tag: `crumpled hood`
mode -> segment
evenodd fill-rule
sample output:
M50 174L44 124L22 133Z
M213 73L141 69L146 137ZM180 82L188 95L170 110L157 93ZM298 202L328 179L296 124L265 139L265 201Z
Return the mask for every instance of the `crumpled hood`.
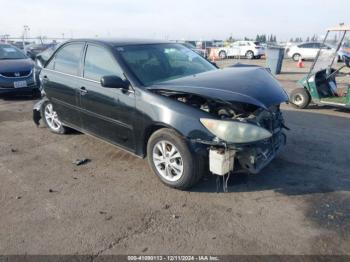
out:
M8 59L0 60L0 73L3 72L12 72L29 71L33 68L34 64L34 63L31 59L27 58L29 59Z
M249 103L266 109L271 106L279 104L288 101L288 96L287 94L279 83L266 69L259 67L238 67L236 68L228 68L210 71L199 74L159 83L148 87L149 90L166 90L190 93L200 95L211 98L218 99L225 101Z

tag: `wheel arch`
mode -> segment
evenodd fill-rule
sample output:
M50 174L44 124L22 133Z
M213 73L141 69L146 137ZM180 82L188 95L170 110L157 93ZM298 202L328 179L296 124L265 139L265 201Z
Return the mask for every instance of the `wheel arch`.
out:
M142 150L141 148L142 156L143 158L147 157L147 148L148 142L151 136L156 132L161 129L168 128L166 129L170 129L174 131L184 138L185 138L184 134L182 133L178 130L173 127L165 123L157 122L152 124L146 128L143 134L142 145Z

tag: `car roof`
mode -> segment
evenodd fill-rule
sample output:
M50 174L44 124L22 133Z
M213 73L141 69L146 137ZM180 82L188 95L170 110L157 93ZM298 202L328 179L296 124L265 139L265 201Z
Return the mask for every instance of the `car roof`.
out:
M112 38L100 39L102 38L95 39L87 38L85 39L75 39L67 41L66 43L71 42L88 42L92 43L108 45L113 47L120 46L138 45L153 44L170 43L172 42L161 40L139 39L118 38Z

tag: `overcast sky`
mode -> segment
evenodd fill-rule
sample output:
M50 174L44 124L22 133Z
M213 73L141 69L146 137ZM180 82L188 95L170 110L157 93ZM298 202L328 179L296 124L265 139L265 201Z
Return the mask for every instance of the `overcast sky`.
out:
M185 39L225 39L232 35L235 39L246 36L255 38L256 34L272 33L277 35L278 40L287 40L291 37L302 37L311 36L315 33L322 35L326 28L337 24L341 22L350 23L350 0L247 0L243 1L227 0L135 0L2 0L0 12L0 35L8 33L12 36L21 36L23 29L23 25L28 25L30 29L30 36L45 35L49 37L61 37L63 33L67 37L119 37Z

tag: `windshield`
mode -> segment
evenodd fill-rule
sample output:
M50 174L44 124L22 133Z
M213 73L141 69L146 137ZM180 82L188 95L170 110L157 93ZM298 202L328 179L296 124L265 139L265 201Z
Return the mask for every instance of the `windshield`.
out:
M25 59L26 57L22 52L15 47L10 45L0 45L0 60L11 59Z
M195 49L196 47L193 45L189 43L183 43L184 46L191 49Z
M329 31L324 40L325 45L321 45L318 55L312 67L311 68L309 76L321 70L327 69L332 67L332 68L336 69L340 68L343 64L341 63L337 63L342 57L345 53L350 39L350 33L343 31Z
M117 48L122 58L131 71L139 80L143 85L148 86L157 83L200 73L217 69L216 67L195 52L187 48L180 44L154 44L150 45L140 45L121 47Z

